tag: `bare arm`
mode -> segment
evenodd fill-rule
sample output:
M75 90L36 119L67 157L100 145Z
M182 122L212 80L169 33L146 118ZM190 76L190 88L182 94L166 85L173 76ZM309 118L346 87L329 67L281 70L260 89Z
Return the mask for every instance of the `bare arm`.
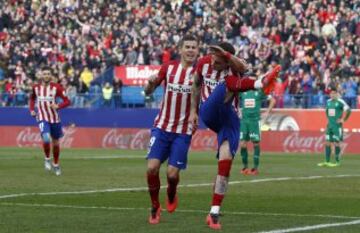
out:
M197 73L194 74L194 75L191 93L191 108L190 112L189 121L192 126L192 133L194 134L197 129L198 125L198 108L200 99L201 81L201 80Z
M248 66L245 60L233 55L232 54L229 60L228 60L230 67L239 73L245 73L248 68Z
M153 93L158 85L160 84L158 80L158 76L156 75L152 75L149 79L147 84L145 85L144 89L145 95L149 95Z
M194 76L193 80L194 80L192 85L191 94L191 112L197 114L198 110L198 107L200 99L201 81L198 75L198 74L195 73Z
M265 122L266 122L268 117L269 117L270 112L271 112L274 107L276 103L276 99L273 97L272 96L269 100L269 105L265 113L264 123Z
M210 46L211 53L215 55L223 58L226 59L230 67L234 70L239 73L245 73L248 68L248 66L245 60L233 55L226 51L221 48L222 47L216 46Z

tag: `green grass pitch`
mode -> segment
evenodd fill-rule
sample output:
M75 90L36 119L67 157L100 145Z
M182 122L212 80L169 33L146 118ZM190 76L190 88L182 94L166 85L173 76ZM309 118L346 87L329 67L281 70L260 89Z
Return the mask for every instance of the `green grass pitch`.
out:
M63 175L59 177L45 171L43 167L43 158L40 148L0 148L0 232L72 233L105 232L144 232L148 233L157 232L214 232L205 225L205 218L210 207L213 183L217 168L214 152L190 152L189 157L188 169L181 173L180 186L178 190L179 200L179 207L172 215L163 210L160 224L154 226L147 223L150 201L146 188L145 172L146 168L145 151L67 149L62 151L61 160ZM275 232L331 232L360 232L360 156L352 155L343 155L341 167L332 168L320 168L315 165L325 159L319 154L261 154L260 172L259 176L244 176L239 173L241 166L240 155L236 156L231 173L231 183L223 203L221 221L223 228L220 232ZM162 188L160 197L164 207L166 188ZM161 171L162 185L166 186L164 166ZM252 162L251 155L248 161Z

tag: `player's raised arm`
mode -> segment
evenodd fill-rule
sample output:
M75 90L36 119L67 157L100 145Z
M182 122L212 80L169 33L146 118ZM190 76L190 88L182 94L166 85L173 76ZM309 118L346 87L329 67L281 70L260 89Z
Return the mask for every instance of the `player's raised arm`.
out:
M209 46L211 53L224 58L228 63L230 67L230 68L239 73L245 73L248 68L248 66L245 60L233 55L229 52L225 51L224 49L219 46Z

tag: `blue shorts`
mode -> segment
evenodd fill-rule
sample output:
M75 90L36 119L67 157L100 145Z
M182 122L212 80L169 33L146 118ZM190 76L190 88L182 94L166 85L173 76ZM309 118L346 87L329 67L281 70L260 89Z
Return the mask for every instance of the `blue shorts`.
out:
M221 144L225 141L228 141L230 146L230 151L233 157L235 155L239 146L240 126L240 120L232 104L232 99L226 103L224 102L226 95L226 87L225 83L220 83L213 91L210 95L208 99L201 104L200 109L200 116L202 120L208 128L217 133L218 147L218 152L217 157L218 157Z
M186 169L187 163L187 156L188 152L191 142L191 135L175 133L167 132L161 129L157 128L153 128L151 131L151 135L149 144L149 148L148 152L147 159L157 159L161 161L161 163L168 159L168 164L181 169Z
M63 137L62 125L59 121L59 123L50 123L46 121L39 121L38 124L40 131L42 136L47 133L49 133L52 138L58 140L56 139L61 139L59 138Z

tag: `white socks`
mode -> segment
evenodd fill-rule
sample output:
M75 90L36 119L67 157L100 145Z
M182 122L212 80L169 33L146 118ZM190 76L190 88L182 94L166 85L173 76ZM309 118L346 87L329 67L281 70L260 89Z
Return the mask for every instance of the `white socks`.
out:
M210 212L211 213L215 214L219 214L220 208L220 206L212 206Z

